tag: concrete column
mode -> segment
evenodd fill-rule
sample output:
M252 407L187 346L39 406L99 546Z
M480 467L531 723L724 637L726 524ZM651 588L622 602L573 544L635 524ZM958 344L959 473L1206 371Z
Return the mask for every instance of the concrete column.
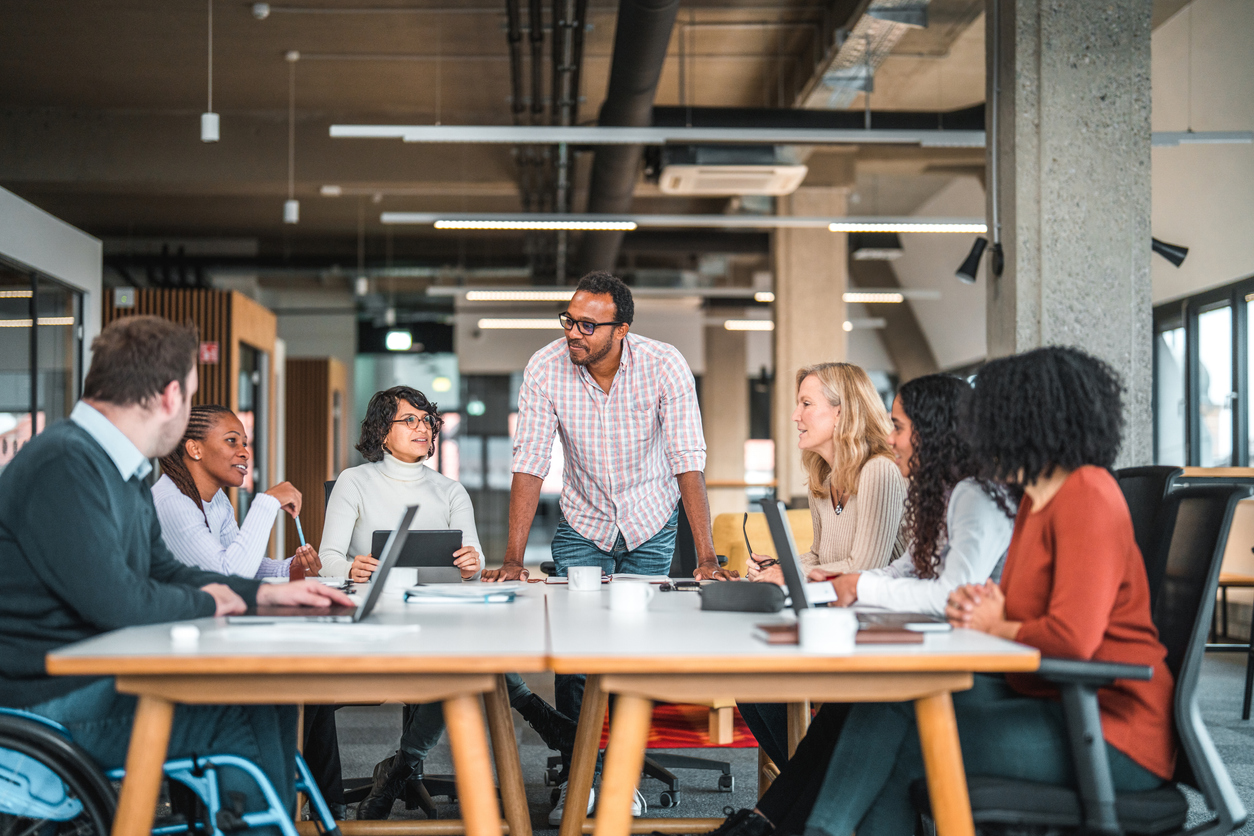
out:
M845 360L847 352L843 295L847 284L847 236L820 229L778 229L774 235L775 289L775 378L772 435L775 441L778 497L786 502L806 495L795 428L790 419L795 405L795 374L800 367L820 362ZM778 214L802 216L843 216L846 211L847 188L840 187L804 187L778 201Z
M1110 0L1100 3L1060 3L1053 0L990 0L986 17L989 102L994 100L993 84L999 86L997 109L989 109L990 165L995 141L997 163L991 170L989 217L993 219L995 199L1005 260L1004 275L989 283L987 332L989 357L1002 356L1045 345L1073 345L1109 362L1124 380L1126 429L1119 466L1148 464L1152 461L1151 252L1150 112L1151 108L1150 62L1151 5L1143 0Z
M720 326L706 327L705 343L706 367L702 382L703 402L703 418L707 450L706 483L722 481L741 482L744 478L744 444L749 435L749 402L745 332L731 332ZM711 513L743 513L747 508L745 490L741 488L720 488L712 486L708 490Z

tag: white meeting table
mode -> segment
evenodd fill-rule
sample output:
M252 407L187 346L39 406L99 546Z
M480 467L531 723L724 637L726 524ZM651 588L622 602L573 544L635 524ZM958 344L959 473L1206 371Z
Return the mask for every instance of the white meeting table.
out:
M585 829L585 810L594 775L598 744L610 694L617 694L593 830L596 836L626 836L660 829L673 833L698 832L671 819L632 819L631 804L641 773L654 701L699 702L734 699L747 702L852 701L914 701L937 836L973 836L974 832L951 694L971 687L974 673L1035 671L1040 664L1037 650L966 629L926 635L924 644L860 645L852 655L822 655L804 652L795 646L772 646L753 636L756 624L793 618L790 614L700 612L698 595L692 592L658 592L645 612L613 612L604 607L608 591L573 592L564 586L549 587L550 668L557 673L588 673L560 836L579 836Z
M322 636L308 641L292 636L295 626L227 625L221 618L196 621L202 635L194 645L175 646L169 624L123 629L63 648L47 656L49 674L115 676L118 691L139 697L113 836L146 836L151 832L165 759L154 754L167 752L175 704L260 704L422 702L443 701L463 821L349 822L341 826L346 835L418 833L434 836L464 832L470 836L502 836L495 786L478 698L484 695L505 816L511 836L530 836L531 830L512 718L502 675L507 672L539 672L546 669L547 637L544 589L535 585L523 589L513 604L439 605L404 604L398 592L386 592L366 624L368 636L374 625L421 625L418 631L360 640L342 638L357 625L313 625Z

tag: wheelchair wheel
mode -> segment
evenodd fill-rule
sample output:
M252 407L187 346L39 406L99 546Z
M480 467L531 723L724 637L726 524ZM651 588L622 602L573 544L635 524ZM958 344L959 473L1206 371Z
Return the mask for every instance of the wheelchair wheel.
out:
M13 716L0 716L0 836L108 836L116 808L116 796L112 786L88 755L60 733L41 723Z

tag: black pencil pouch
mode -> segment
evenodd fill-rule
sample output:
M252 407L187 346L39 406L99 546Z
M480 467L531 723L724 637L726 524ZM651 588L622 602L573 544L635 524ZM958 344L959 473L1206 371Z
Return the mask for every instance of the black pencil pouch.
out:
M702 584L701 591L701 610L772 613L777 612L783 608L786 596L782 589L775 584L744 581L725 581L711 584Z

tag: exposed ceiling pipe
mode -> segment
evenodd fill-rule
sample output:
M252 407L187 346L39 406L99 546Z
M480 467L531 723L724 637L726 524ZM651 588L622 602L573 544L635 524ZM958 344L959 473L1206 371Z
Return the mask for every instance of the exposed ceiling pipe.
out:
M597 123L604 126L647 126L651 123L654 97L679 7L679 0L622 0L619 9L607 96ZM596 150L589 192L588 213L621 213L630 211L643 146L601 146ZM623 232L586 232L581 242L578 263L580 272L613 268L621 244Z
M573 125L577 118L579 90L579 71L582 59L583 33L588 0L553 0L553 26L551 104L552 125L563 126ZM554 211L558 213L570 212L571 207L571 151L567 143L560 143L556 149ZM556 233L554 273L556 283L564 283L567 266L568 248L568 231L561 230Z
M841 111L775 108L679 107L653 107L652 122L653 127L748 128L851 130L863 129L864 113L860 111ZM985 123L985 105L979 105L947 112L872 111L873 123L878 130L983 130Z

